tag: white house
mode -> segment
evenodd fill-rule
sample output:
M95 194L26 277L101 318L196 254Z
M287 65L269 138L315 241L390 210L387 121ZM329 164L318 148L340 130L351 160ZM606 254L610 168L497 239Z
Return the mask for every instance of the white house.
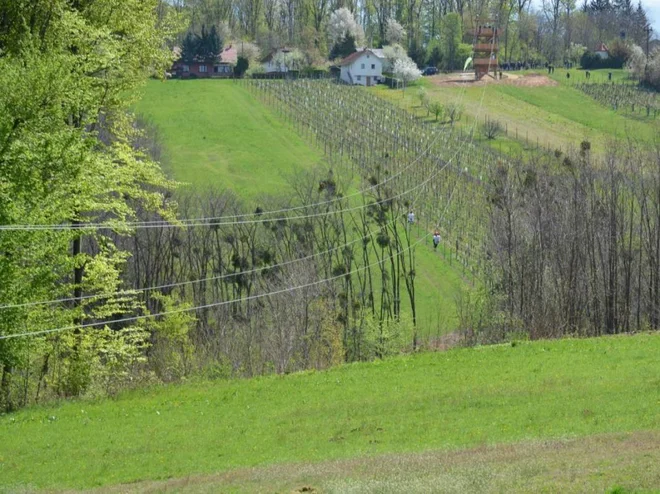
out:
M605 44L601 42L595 51L595 54L599 56L602 59L607 59L609 56L609 51Z
M370 49L363 49L365 50L355 52L345 58L340 64L340 78L347 83L368 86L372 86L378 83L382 78L383 60L379 57Z
M391 72L393 69L390 62L385 55L384 52L383 48L370 48L369 50L381 60L382 64L382 71L385 72Z

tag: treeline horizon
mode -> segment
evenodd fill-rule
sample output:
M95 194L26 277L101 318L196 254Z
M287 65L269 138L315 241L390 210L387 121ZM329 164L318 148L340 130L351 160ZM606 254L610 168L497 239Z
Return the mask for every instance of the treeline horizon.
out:
M470 30L479 22L490 21L500 28L500 60L558 64L569 62L577 65L585 52L594 52L600 43L621 42L646 48L648 42L658 36L652 31L644 4L630 0L547 0L536 6L529 0L490 1L454 0L369 0L365 2L336 2L325 0L161 0L161 10L175 9L186 16L189 32L200 34L203 29L217 28L221 39L257 43L263 55L274 49L286 46L303 49L311 65L320 65L337 53L336 49L346 35L356 39L356 45L375 47L400 44L420 67L430 62L438 66L454 68L455 60L442 60L443 37L454 37L457 28L453 22L442 24L448 15L457 15L460 43L471 45L473 40ZM350 26L351 20L336 14L345 10L351 14L357 25L357 30Z

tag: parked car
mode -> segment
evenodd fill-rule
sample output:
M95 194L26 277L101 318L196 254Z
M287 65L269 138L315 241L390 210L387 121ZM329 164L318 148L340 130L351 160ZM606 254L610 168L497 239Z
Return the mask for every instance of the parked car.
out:
M435 75L439 72L437 68L429 66L430 67L426 67L422 72L422 75L426 76Z

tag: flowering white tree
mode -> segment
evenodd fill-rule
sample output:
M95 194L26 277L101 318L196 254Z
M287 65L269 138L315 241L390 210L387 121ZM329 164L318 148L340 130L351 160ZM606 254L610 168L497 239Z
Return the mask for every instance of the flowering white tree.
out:
M405 49L401 45L397 44L385 46L383 48L383 54L385 58L387 63L383 65L383 70L387 72L392 72L394 65L397 60L405 60L409 58Z
M648 68L647 78L647 82L654 86L656 89L660 90L660 47L656 47L649 55Z
M361 44L364 40L364 32L362 28L357 22L352 12L348 9L344 7L333 11L329 19L328 31L333 45L342 41L349 35L355 40L356 44Z
M403 26L394 19L390 18L387 22L385 32L385 39L388 44L392 45L396 44L400 44L405 38L407 33Z
M305 58L302 52L297 49L287 52L279 51L273 58L273 63L279 67L281 71L299 70L303 68L305 64Z
M259 47L255 44L250 42L245 42L241 41L236 43L237 50L237 56L245 58L252 64L259 61L261 57L261 51Z
M636 45L632 45L631 54L626 64L626 68L628 72L632 74L634 78L642 79L645 74L645 69L647 62L646 56L642 48Z
M404 91L407 84L416 80L421 77L421 72L415 63L410 58L406 57L406 59L399 59L395 61L394 66L394 76L403 81L404 85Z

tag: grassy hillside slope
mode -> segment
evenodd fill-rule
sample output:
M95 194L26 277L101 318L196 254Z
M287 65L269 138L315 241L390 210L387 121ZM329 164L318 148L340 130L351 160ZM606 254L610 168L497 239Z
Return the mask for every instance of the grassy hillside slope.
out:
M257 101L243 88L231 81L205 80L187 81L169 80L165 82L150 81L135 111L151 122L159 129L163 144L166 170L177 180L198 187L214 186L233 189L240 196L255 197L263 193L280 193L287 190L289 180L299 170L312 167L321 162L321 156L270 110Z
M301 139L289 125L249 93L246 89L231 81L205 80L185 81L171 80L166 82L150 81L135 111L145 116L159 129L164 150L167 171L176 179L199 189L211 186L230 188L242 198L257 199L262 193L287 194L288 182L297 171L321 162L321 152ZM451 264L430 248L430 240L417 248L417 303L419 332L422 337L442 334L456 329L458 323L455 305L455 297L465 286L462 268ZM410 314L410 305L406 295L402 303L403 310ZM413 340L411 335L404 343L409 344ZM417 228L417 235L426 234Z
M207 382L157 388L124 394L116 399L97 402L69 402L57 407L36 407L0 418L0 484L7 487L79 488L225 471L246 467L347 458L363 458L386 453L402 454L548 439L576 438L598 434L660 430L660 335L643 334L599 339L544 341L416 355L365 364L348 365L328 371L227 382ZM637 442L626 434L601 451L597 446L599 439L587 439L572 455L585 460L578 450L593 441L584 455L603 455L603 469L612 472L638 457L641 476L626 477L628 482L652 481L659 468L642 462L654 460L641 450L657 451L659 435L654 433ZM626 460L608 470L607 461L616 463L616 450L632 449ZM532 468L518 473L524 478L539 473ZM572 456L553 456L554 464ZM262 472L260 479L266 486L269 476ZM546 488L555 485L550 475Z

